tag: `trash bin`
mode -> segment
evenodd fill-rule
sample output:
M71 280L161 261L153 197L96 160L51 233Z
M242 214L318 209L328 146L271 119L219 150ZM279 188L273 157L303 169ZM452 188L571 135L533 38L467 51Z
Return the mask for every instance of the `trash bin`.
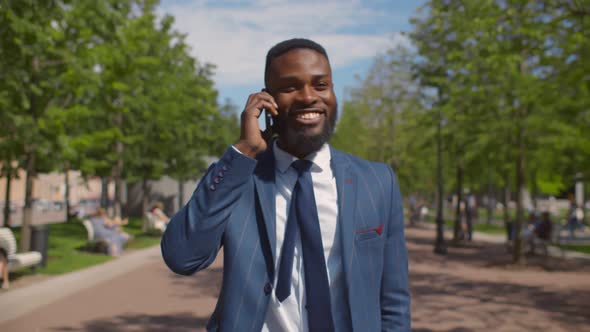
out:
M46 267L47 259L48 246L49 226L45 225L36 225L31 227L31 250L40 252L42 256L41 262L39 266Z

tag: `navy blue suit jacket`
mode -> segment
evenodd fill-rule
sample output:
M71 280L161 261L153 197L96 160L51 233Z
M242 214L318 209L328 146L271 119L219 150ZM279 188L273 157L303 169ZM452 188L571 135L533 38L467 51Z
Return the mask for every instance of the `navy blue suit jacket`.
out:
M219 250L223 247L224 265L222 289L215 310L207 326L208 331L260 331L264 322L277 268L274 264L277 251L275 223L275 162L271 148L254 160L240 154L230 147L218 162L210 166L187 205L174 216L168 225L161 243L163 258L170 269L179 274L190 275L209 266L214 260ZM350 328L356 331L410 331L410 298L408 288L407 254L405 245L402 201L396 177L389 166L360 159L331 148L331 165L337 185L339 231L336 236L341 236L342 256L347 298L351 317Z

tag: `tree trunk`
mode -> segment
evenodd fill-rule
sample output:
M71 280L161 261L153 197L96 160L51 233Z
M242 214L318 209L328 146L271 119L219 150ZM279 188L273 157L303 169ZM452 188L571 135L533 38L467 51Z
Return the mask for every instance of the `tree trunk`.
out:
M463 201L463 193L462 195L463 187L463 168L460 160L457 165L457 196L456 213L456 217L454 227L453 242L457 242L461 240L462 232L462 217L461 204Z
M149 225L145 213L148 211L149 207L150 187L147 179L144 178L142 181L142 218L143 216L142 231L146 233L149 229Z
M441 136L442 128L442 113L440 107L438 108L437 131L437 199L436 235L434 251L437 254L442 255L446 255L447 251L446 245L444 239L444 225L443 204L444 196L442 164L442 134ZM440 97L440 91L439 93L439 99Z
M70 219L71 214L70 193L69 168L69 164L70 163L66 162L64 163L64 167L65 173L64 171L65 177L65 193L64 197L65 201L66 219L68 222Z
M513 264L522 265L526 264L526 260L524 254L524 248L521 237L521 230L524 219L524 191L526 187L525 168L525 157L524 126L524 117L526 110L522 109L520 112L520 121L517 134L517 147L518 151L516 161L516 185L517 195L516 218L513 227L514 231Z
M35 174L35 164L36 160L34 150L32 147L27 158L26 170L25 191L25 204L23 212L23 217L21 229L21 233L20 252L26 252L30 251L31 230L32 218L32 207L33 181Z
M26 173L25 186L25 203L21 228L21 234L20 251L25 252L30 251L32 215L32 205L33 183L33 179L35 175L36 165L36 148L34 144L26 144L24 148L25 148L26 165L25 169ZM29 112L35 122L36 122L38 109L38 100L35 93L31 93L29 100L30 101ZM32 65L31 85L37 84L37 78L36 76L40 66L39 58L33 56Z
M184 202L184 181L182 180L178 180L178 210L182 209Z
M532 194L532 202L534 210L537 211L538 209L538 194L539 196L538 187L536 173L536 171L534 171L531 176Z
M495 198L492 181L491 175L491 171L488 167L488 177L487 192L487 196L488 198L486 206L487 214L486 224L491 224L493 219L494 205ZM494 197L494 199L491 198Z
M511 199L510 187L509 182L508 175L505 175L504 186L502 194L503 214L503 218L505 227L507 234L507 240L512 240L512 225L509 208L509 203Z
M117 160L115 165L113 174L115 182L115 204L114 208L115 216L121 216L122 198L122 173L124 165L123 162L123 152L124 148L123 144L120 140L116 142L115 150L117 156ZM123 116L121 112L117 113L115 118L116 126L122 130L123 122Z
M100 205L103 209L107 209L109 204L108 189L109 181L108 177L102 175L101 180L101 188Z
M11 169L9 165L6 177L6 185L5 200L5 204L3 212L4 218L3 217L4 223L3 227L10 227L11 225L10 201L11 186L12 176L12 167Z
M474 212L471 205L470 205L473 193L469 193L471 194L467 196L464 199L464 206L465 208L464 213L465 217L465 221L467 228L467 234L466 236L468 241L472 241L473 231L473 220L475 219Z

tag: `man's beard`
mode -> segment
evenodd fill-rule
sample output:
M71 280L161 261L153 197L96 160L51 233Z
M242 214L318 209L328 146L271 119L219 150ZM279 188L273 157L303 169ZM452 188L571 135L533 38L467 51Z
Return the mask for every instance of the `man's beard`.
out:
M279 116L275 125L280 138L287 146L295 149L301 154L308 155L319 150L324 144L330 140L334 132L337 116L337 105L334 105L334 111L330 113L326 111L324 114L329 117L324 122L322 130L319 134L312 136L305 135L304 133L288 125L288 114L285 114L284 117Z

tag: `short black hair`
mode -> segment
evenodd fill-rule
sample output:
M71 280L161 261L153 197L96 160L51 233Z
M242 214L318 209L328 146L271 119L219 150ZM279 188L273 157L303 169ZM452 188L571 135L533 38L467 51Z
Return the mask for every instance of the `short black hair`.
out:
M311 40L302 38L295 38L286 40L279 43L272 47L267 53L265 66L264 77L265 87L267 84L268 74L270 66L272 60L294 49L310 49L315 51L323 55L327 59L329 64L329 59L327 54L324 48L319 44Z

